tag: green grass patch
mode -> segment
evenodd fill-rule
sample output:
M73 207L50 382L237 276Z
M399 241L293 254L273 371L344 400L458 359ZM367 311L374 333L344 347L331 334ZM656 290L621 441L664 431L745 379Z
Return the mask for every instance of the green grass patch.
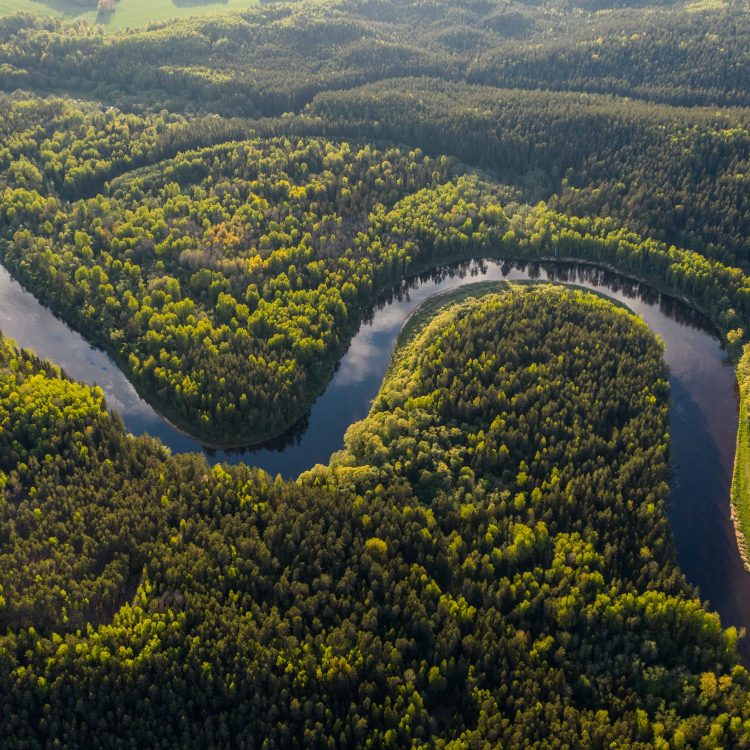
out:
M750 572L750 551L747 546L750 538L750 427L749 423L750 413L750 349L746 349L737 367L737 376L740 389L739 419L735 460L731 490L731 513L735 528L738 545L745 568Z
M257 6L259 0L227 0L223 2L190 3L176 0L120 0L114 13L104 16L100 15L96 10L85 10L70 0L0 0L0 17L20 12L30 12L38 15L51 16L73 20L83 19L92 24L99 23L106 29L114 31L143 26L151 22L215 13L219 13L231 10L237 11Z

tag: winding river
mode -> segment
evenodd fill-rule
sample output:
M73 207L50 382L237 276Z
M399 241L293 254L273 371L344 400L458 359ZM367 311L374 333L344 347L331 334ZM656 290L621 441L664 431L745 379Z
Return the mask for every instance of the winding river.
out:
M690 581L700 587L701 594L721 616L723 625L750 626L750 576L744 571L737 549L729 513L729 493L734 457L738 409L735 377L711 323L689 307L650 288L607 271L573 263L515 264L490 261L455 265L409 281L377 305L358 331L324 393L318 398L306 418L287 435L264 447L229 452L208 450L164 421L140 396L107 354L94 348L37 301L0 266L0 330L19 344L60 365L73 378L103 387L109 407L120 413L129 432L156 435L174 452L203 451L210 462L245 462L291 479L317 463L327 463L332 453L341 448L346 427L366 415L381 383L403 322L422 301L437 293L480 280L551 280L590 288L624 304L641 316L665 343L665 358L670 370L671 398L670 419L673 475L669 514L680 566ZM743 638L739 647L744 662L750 665L750 644Z

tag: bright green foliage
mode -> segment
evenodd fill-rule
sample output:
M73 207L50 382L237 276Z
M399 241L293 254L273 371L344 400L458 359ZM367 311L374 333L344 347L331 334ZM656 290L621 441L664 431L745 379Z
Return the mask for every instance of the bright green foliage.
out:
M181 150L194 142L220 140L248 126L215 118L196 122L76 108L62 101L13 98L3 121L8 143L0 161L5 242L0 244L5 262L41 297L96 342L110 350L143 393L176 422L211 442L236 445L275 436L299 419L326 382L337 359L377 295L417 270L449 259L482 256L526 258L573 257L605 263L687 296L706 310L726 335L732 330L738 352L750 327L750 283L741 271L632 232L610 218L572 218L545 205L500 207L499 197L512 198L508 190L472 176L444 157L425 157L420 150L386 149L318 139L283 138L233 142L198 150ZM139 170L132 168L175 152L177 156ZM107 181L104 193L81 198ZM556 203L575 200L566 192ZM47 128L33 124L42 117Z
M11 92L19 87L76 95L81 91L132 110L151 109L157 122L165 110L261 118L250 126L259 133L385 138L436 154L453 154L522 187L531 199L552 197L556 206L572 213L619 217L643 234L747 267L748 204L748 111L731 107L749 107L750 13L743 2L690 3L581 0L573 13L555 1L535 6L518 2L379 2L346 1L337 3L301 2L147 27L107 37L95 29L25 16L0 20L0 87ZM100 156L64 177L69 183L95 186L90 170L106 172ZM219 141L199 134L227 126L215 117L202 119L191 135L192 146ZM626 6L653 6L637 14Z
M300 418L329 376L335 362L377 294L411 272L442 257L488 254L508 229L505 213L477 180L454 175L449 160L426 158L419 153L309 141L249 141L180 154L175 160L113 180L107 195L68 204L52 192L45 196L29 188L6 189L0 213L7 226L5 260L34 289L90 337L114 353L136 383L172 418L206 439L235 444L275 436Z
M701 605L675 565L664 508L668 490L667 385L659 347L642 322L594 297L550 288L519 289L461 303L441 313L400 350L368 419L350 429L343 452L289 484L245 467L210 469L199 456L172 457L155 441L131 438L104 410L102 393L67 381L56 369L0 343L0 739L2 748L83 747L750 747L750 678L736 662L735 634ZM109 349L143 392L177 423L214 442L238 443L278 434L304 413L378 293L421 269L472 256L577 258L611 266L685 297L711 315L737 360L750 333L750 280L728 262L748 266L748 111L748 94L750 15L742 2L690 3L596 0L538 4L467 0L301 2L106 35L94 28L23 16L0 20L0 89L63 93L67 99L0 95L0 254L16 275L89 337ZM733 502L747 525L747 354L739 369L743 399ZM510 184L491 183L441 154L449 154Z
M145 25L158 21L168 20L178 17L220 13L228 10L240 10L254 7L258 4L256 0L39 0L30 5L28 0L0 0L0 15L31 11L35 13L54 16L64 19L69 23L76 23L83 19L92 24L97 23L106 32Z
M18 95L4 96L0 97L0 187L34 190L44 193L56 192L67 198L89 197L102 190L106 181L135 168L175 155L179 151L242 137L247 134L247 127L238 121L214 117L199 117L187 118L165 113L142 116L56 98L45 99Z
M199 137L220 140L243 125L216 119L214 130L193 124L76 109L59 101L14 99L3 123L9 136L0 179L7 184L0 207L5 229L4 259L26 284L92 339L110 350L142 391L176 422L211 442L236 445L277 435L301 417L328 378L335 362L377 294L424 267L453 258L491 256L523 258L570 257L602 262L682 293L706 310L725 334L733 333L733 351L739 351L750 326L750 283L741 271L632 232L610 218L570 217L542 203L533 208L499 205L499 196L511 197L503 187L468 175L449 159L425 157L419 150L385 149L317 139L279 138L230 143L194 151L179 150ZM105 194L69 200L102 182L110 178ZM134 172L134 166L177 151L178 156ZM78 123L69 139L53 135L53 125L69 128ZM32 123L42 114L50 118L50 129L41 130ZM123 136L131 127L137 136L127 141Z
M686 12L683 4L643 0L584 0L571 4L556 2L538 3L459 0L405 0L273 3L271 3L240 13L183 20L106 36L95 28L26 16L0 20L0 85L11 89L19 86L70 93L85 90L118 99L121 104L133 99L158 106L186 107L244 116L277 116L300 108L320 90L338 89L404 75L432 77L513 88L585 91L684 104L749 105L747 84L750 17L745 3L737 2ZM635 13L627 6L651 5L647 13Z
M660 747L663 739L677 746L745 746L749 677L735 662L735 635L699 604L675 566L664 508L667 491L667 384L659 345L641 321L594 296L550 287L523 288L468 301L443 312L400 352L370 416L348 432L346 451L289 484L243 467L210 469L197 457L170 458L150 441L132 440L100 410L100 394L58 379L56 373L3 346L4 399L22 412L38 408L27 383L52 391L63 430L57 441L42 430L3 450L3 518L0 527L0 611L9 630L0 640L0 739L3 747L121 747L124 740L139 747L330 746L571 746ZM22 607L27 582L47 562L33 596L49 604L34 611ZM100 597L100 607L77 605L83 594ZM50 455L28 472L32 456Z
M740 394L738 429L735 462L731 490L731 511L740 552L745 567L750 573L750 547L749 543L750 533L750 345L746 345L737 365L737 377Z

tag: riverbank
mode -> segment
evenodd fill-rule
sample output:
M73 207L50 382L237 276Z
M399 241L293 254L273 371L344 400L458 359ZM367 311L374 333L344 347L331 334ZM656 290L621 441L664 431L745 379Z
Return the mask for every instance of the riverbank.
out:
M750 532L750 431L748 423L750 416L750 349L746 349L737 366L736 370L739 392L739 416L735 460L730 499L732 520L734 525L739 551L746 571L750 572L750 548L747 543Z
M750 579L740 558L728 506L737 435L736 379L712 323L692 307L637 282L592 264L524 261L520 264L485 260L438 269L438 274L423 274L402 283L369 311L322 395L315 401L300 432L273 447L239 452L207 452L202 444L175 431L145 402L138 398L126 377L103 352L95 350L12 279L0 277L0 328L13 323L12 338L62 366L72 377L104 388L109 406L120 412L129 432L156 436L175 453L202 452L210 464L243 463L292 480L317 464L328 464L331 455L342 448L344 433L351 424L365 418L380 387L405 322L420 305L437 294L485 283L560 282L594 291L625 305L641 317L664 342L671 387L670 429L673 474L669 512L680 568L727 624L750 628ZM750 664L750 649L742 639L739 645L746 663Z

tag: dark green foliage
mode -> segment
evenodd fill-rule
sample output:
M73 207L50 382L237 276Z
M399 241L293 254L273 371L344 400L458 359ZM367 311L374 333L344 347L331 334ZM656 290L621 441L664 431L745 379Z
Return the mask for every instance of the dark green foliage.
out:
M349 430L343 452L291 483L243 466L209 468L199 456L171 456L155 440L131 438L104 409L103 396L0 340L0 747L5 748L179 747L722 748L750 746L750 678L737 663L735 630L723 630L676 568L664 507L668 492L667 384L660 348L643 323L593 296L548 287L514 289L447 308L400 350L369 417ZM685 297L711 315L737 359L750 332L750 280L729 262L748 267L748 94L750 19L743 3L547 2L345 0L339 3L298 2L104 36L98 29L23 16L0 20L0 88L66 96L46 99L20 92L0 96L0 255L19 278L88 336L109 349L143 392L177 423L218 444L241 443L278 434L304 413L378 294L424 268L465 257L572 257L610 266ZM487 172L507 186L470 172L450 156Z
M109 38L80 24L74 30L58 21L21 16L0 21L0 85L7 89L23 86L70 93L84 90L116 101L222 112L227 115L274 116L299 109L319 91L345 88L396 76L426 76L508 87L589 91L681 104L750 105L747 83L750 28L747 7L739 2L686 10L682 4L655 4L645 12L626 9L597 13L599 3L582 2L574 13L550 3L534 5L518 2L431 0L427 2L348 0L336 4L309 2L273 4L235 14L151 25Z
M158 486L159 466L166 456L163 448L145 439L130 439L123 432L120 424L105 415L102 393L62 379L58 370L40 363L28 354L19 354L4 340L0 357L2 399L0 403L0 483L3 489L0 517L0 574L3 605L0 609L0 627L34 627L44 632L54 628L69 630L109 620L122 603L134 593L139 571L164 528L166 512L152 488Z
M452 154L467 163L492 172L501 180L523 187L531 200L548 199L551 206L576 215L598 215L618 218L645 235L697 251L726 262L747 265L749 259L746 238L750 232L750 116L746 110L687 109L597 96L502 89L444 82L432 79L394 79L355 89L317 95L297 125L340 136L357 134L420 147L433 154Z
M295 137L233 142L191 151L179 150L193 139L217 140L248 125L210 118L213 129L179 118L145 117L73 107L60 101L14 98L0 126L9 134L3 154L0 250L6 263L41 297L93 339L113 353L141 390L175 421L211 442L234 445L278 435L301 417L330 376L333 366L377 294L426 266L461 257L489 256L535 258L556 255L603 262L686 294L705 309L739 349L750 326L750 286L741 272L626 230L610 218L571 218L545 205L501 207L497 198L511 191L471 175L446 157L426 157L419 151ZM613 183L628 168L662 177L663 195L680 189L685 234L702 218L725 212L721 228L701 219L704 237L742 229L746 161L738 161L731 145L745 142L746 129L712 127L708 114L685 114L687 125L648 129L652 116L669 117L661 108L646 108L642 124L634 116L627 127L595 99L581 116L575 114L580 99L566 97L547 105L534 95L510 97L499 139L487 114L469 115L491 94L479 89L445 125L423 125L457 89L435 92L435 109L408 105L425 88L407 89L321 98L316 105L333 122L338 112L352 123L389 120L405 124L382 131L367 125L369 134L399 138L399 128L436 149L450 148L450 133L475 132L454 149L465 159L482 159L507 166L503 177L523 184L549 162L551 174L566 175L566 187L552 205L572 208L589 204L598 211L618 210L674 228L662 204L636 182ZM579 152L552 141L551 121L574 139L577 121L601 121L597 138L578 140ZM689 168L699 159L697 145L671 167L662 150L685 152L685 144L705 143L705 173ZM705 204L693 199L680 177L690 173L704 188ZM105 179L110 178L102 195L68 199ZM526 111L540 111L535 139L520 135L533 119ZM140 170L131 167L176 150L179 155ZM606 142L612 146L610 164L597 157ZM648 145L635 155L638 132Z
M349 431L346 451L296 482L284 483L243 467L209 469L197 458L170 459L149 442L131 440L101 412L98 394L60 380L31 360L3 348L4 400L26 411L35 407L26 385L32 378L60 393L66 432L55 442L41 428L6 463L4 528L15 522L14 542L3 531L1 552L13 549L15 568L2 568L3 612L10 629L0 641L0 732L3 747L157 747L443 746L448 740L471 746L555 747L568 746L666 747L663 741L744 746L747 673L735 665L734 635L701 607L675 567L664 510L667 487L667 385L659 346L642 322L592 295L544 287L524 288L467 302L444 312L399 354L370 417ZM50 606L47 626L28 629L28 614L11 608L18 578L38 569L37 551L53 533L68 571L39 584L40 591L76 590L76 513L92 524L104 511L78 495L78 478L90 475L100 493L116 487L108 512L134 550L127 573L137 582L137 591L114 597L107 622L77 630ZM48 460L33 477L21 465L44 451L68 465L65 476ZM43 520L23 527L14 519L38 506ZM116 558L104 538L96 540L101 564ZM57 485L55 498L33 492L50 481ZM148 546L137 540L150 522ZM143 511L131 515L128 501Z
M521 50L501 47L484 53L470 68L467 77L469 82L517 88L538 88L551 90L584 91L633 97L679 105L711 104L748 106L750 99L747 82L750 71L750 30L747 6L742 3L708 3L706 8L696 7L687 13L683 5L664 9L595 16L589 24L575 24L569 34L555 35L540 43L531 43Z
M248 126L215 119L215 130L201 131L184 122L75 109L58 101L14 99L3 122L9 136L4 158L0 249L6 263L43 299L114 355L138 385L170 418L212 442L234 445L277 435L300 418L328 379L335 362L377 294L424 267L459 257L572 257L601 262L683 293L706 310L738 349L750 327L750 285L742 272L631 232L610 218L571 218L545 205L500 207L498 197L511 191L471 175L446 157L426 157L419 151L293 137L234 142L179 154L152 167L131 170L138 161L178 148L183 137L221 138L228 128ZM621 211L651 216L637 207L662 205L634 182L623 192L615 180L630 162L660 178L672 192L697 156L669 170L661 149L685 150L681 140L710 143L705 153L718 153L719 178L703 173L705 205L680 192L685 216L709 216L727 206L726 227L742 227L744 163L736 160L729 144L745 139L743 128L716 130L698 115L686 115L702 125L675 130L620 125L595 101L582 118L602 120L601 134L578 153L547 142L547 125L540 125L538 140L524 140L512 124L527 107L556 108L517 96L502 140L480 129L478 117L489 126L488 114L450 120L445 127L413 125L413 138L443 149L439 133L476 132L455 150L469 159L484 137L493 162L507 165L506 177L520 183L550 161L552 173L566 173L567 186L553 204L571 207L592 202L610 211L605 195L622 194ZM414 93L375 93L367 106L354 95L321 99L318 105L330 118L361 108L361 118L374 123L395 108L399 121ZM105 194L70 201L64 195L110 175ZM74 132L67 140L33 124L42 115ZM628 138L639 132L652 144L638 161ZM594 160L605 140L620 145L609 164ZM574 99L567 96L564 132L575 134ZM590 172L601 175L600 187L587 187ZM432 110L413 107L413 122ZM666 226L669 212L653 213Z
M127 114L114 109L53 98L46 99L16 95L0 96L0 187L26 188L55 193L70 199L90 197L104 190L107 182L125 172L174 156L181 151L248 136L249 126L244 122L211 116L189 118L165 113L142 116Z

